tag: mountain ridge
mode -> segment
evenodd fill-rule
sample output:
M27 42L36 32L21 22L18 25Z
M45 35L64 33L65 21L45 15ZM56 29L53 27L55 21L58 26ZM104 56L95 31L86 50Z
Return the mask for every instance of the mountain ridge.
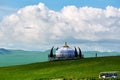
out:
M32 51L18 50L3 49L0 50L4 52L1 52L0 55L0 66L8 66L17 65L26 64L38 62L43 62L48 61L48 55L50 52L50 50L47 50L43 52L41 51ZM98 57L109 56L120 56L120 52L106 52L92 51L82 51L82 55L83 54L85 58L94 57ZM55 49L54 52L55 54ZM7 52L9 53L6 53ZM97 53L97 56L96 55Z

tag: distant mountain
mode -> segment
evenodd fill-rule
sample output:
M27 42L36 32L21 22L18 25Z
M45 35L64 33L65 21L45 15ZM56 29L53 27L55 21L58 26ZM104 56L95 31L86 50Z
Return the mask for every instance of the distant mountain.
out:
M0 54L6 54L10 53L10 51L6 49L2 48L0 48Z
M32 63L37 62L41 62L48 61L48 54L50 53L50 49L45 51L31 51L17 50L12 50L1 48L0 49L0 66L5 66L18 65ZM106 52L92 51L82 51L82 53L85 58L92 57L96 57L96 53L97 55L97 57L110 56L120 56L120 52ZM53 51L54 53L55 55L56 49L55 47Z

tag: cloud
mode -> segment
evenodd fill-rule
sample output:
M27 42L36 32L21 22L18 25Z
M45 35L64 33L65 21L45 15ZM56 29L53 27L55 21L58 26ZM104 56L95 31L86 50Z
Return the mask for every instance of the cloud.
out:
M75 6L66 6L62 9L59 11L50 10L49 8L42 3L40 3L37 5L27 6L23 8L22 8L15 13L11 15L5 17L0 23L0 36L1 42L4 42L4 46L13 45L11 46L29 48L31 45L31 48L40 45L39 47L43 45L56 43L62 41L75 41L83 40L94 41L107 40L111 39L120 40L120 34L119 36L120 28L120 8L115 8L111 6L107 6L106 9L97 8L89 7L82 7L78 8Z

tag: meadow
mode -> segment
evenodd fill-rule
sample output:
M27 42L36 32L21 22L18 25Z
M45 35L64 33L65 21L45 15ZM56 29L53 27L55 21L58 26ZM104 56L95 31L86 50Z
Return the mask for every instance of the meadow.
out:
M100 57L92 58L88 58L73 60L56 61L52 61L42 62L35 63L23 65L14 66L4 67L0 67L0 80L38 80L49 79L47 80L51 79L55 80L59 79L63 80L66 79L71 80L76 79L74 80L78 79L76 80L83 79L94 80L98 79L99 73L105 71L120 71L120 65L119 60L120 62L120 56L115 56L113 57ZM120 77L119 78L120 80Z

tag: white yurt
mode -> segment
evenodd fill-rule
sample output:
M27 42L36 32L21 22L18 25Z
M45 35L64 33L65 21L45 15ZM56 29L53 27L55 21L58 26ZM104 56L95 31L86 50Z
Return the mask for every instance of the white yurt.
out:
M56 58L74 58L75 56L75 50L71 48L66 44L68 43L65 43L64 46L63 46L57 50L56 51L55 56L56 54Z

